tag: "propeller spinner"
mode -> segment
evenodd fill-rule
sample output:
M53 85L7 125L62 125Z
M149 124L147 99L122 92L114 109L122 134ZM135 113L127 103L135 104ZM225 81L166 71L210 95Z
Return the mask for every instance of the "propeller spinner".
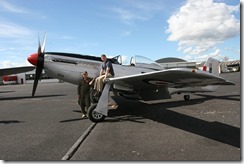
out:
M27 60L33 65L36 66L35 77L33 87L32 93L32 97L34 97L35 93L38 83L39 79L41 78L44 62L44 54L46 39L46 34L44 34L43 43L42 41L42 45L41 47L39 35L38 38L39 45L38 48L38 52L33 54L29 56Z

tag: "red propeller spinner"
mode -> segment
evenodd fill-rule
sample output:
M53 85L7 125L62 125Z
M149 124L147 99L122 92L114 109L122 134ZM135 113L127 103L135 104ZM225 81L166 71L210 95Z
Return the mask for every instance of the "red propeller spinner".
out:
M33 53L35 54L31 54L27 59L29 62L30 63L35 66L37 66L38 54L39 53Z

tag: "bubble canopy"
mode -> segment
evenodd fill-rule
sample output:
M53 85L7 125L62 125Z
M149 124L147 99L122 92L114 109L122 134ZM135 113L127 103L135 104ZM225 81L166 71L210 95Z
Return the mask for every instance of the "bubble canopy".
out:
M142 56L136 55L130 58L130 61L127 60L129 59L125 56L122 56L120 55L115 57L111 60L114 60L119 61L117 62L122 65L126 65L130 64L128 65L132 66L147 68L158 69L163 69L164 67L158 63L146 57Z

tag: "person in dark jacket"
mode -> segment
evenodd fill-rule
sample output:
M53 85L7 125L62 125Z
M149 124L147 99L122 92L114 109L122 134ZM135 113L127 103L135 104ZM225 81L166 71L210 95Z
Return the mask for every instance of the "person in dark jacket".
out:
M79 83L77 89L78 98L78 102L81 108L82 115L82 119L83 118L87 117L87 111L91 104L90 99L90 86L92 79L93 78L88 77L88 75L87 71L83 71L85 72L82 72L82 79Z

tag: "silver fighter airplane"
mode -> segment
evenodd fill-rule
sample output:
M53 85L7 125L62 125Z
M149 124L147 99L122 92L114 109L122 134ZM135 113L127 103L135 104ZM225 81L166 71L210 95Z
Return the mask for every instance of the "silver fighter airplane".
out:
M115 77L106 79L106 82L104 88L100 97L96 97L93 90L91 93L91 98L93 103L88 110L88 116L91 121L96 122L102 122L108 114L108 101L111 90L115 95L122 96L128 99L134 99L146 101L166 99L170 99L172 94L177 94L184 93L184 99L189 100L190 98L189 93L202 92L211 92L216 90L218 85L234 85L233 83L219 76L219 61L212 58L209 58L205 64L203 70L186 68L180 68L166 69L159 64L144 57L140 56L133 56L130 61L130 64L126 65L122 64L122 58L120 55L109 59L112 62L115 74ZM92 78L98 77L102 62L100 57L70 53L52 52L44 52L46 40L46 35L44 35L42 46L39 42L38 52L33 54L28 57L28 61L36 67L36 73L33 87L32 96L34 96L37 87L38 81L41 75L43 68L48 75L73 84L78 85L78 83L82 78L80 74L81 72L86 70Z

